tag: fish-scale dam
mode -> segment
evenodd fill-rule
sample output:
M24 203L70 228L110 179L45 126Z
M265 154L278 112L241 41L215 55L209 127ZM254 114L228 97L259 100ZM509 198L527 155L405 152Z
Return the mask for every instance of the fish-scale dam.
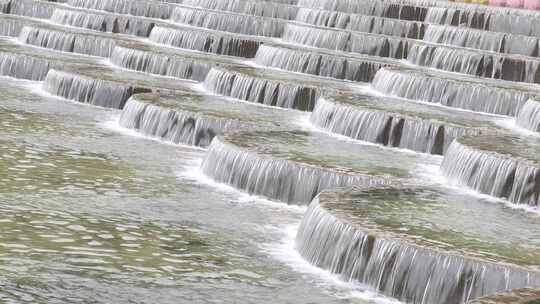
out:
M0 303L410 303L415 304L538 303L540 297L540 14L538 1L488 1L469 3L435 0L0 0L0 240Z

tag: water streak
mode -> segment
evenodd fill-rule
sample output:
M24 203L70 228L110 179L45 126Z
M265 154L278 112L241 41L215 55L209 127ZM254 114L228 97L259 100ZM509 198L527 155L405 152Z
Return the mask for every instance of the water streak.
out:
M43 80L49 71L51 64L47 60L39 58L24 55L7 53L0 53L0 74L6 76L23 79L38 81Z
M141 133L148 136L157 137L176 144L180 143L204 147L208 146L215 136L221 134L226 130L237 129L247 125L231 119L220 119L186 111L167 108L159 105L146 102L138 101L136 95L128 100L122 112L119 122L120 126L127 128L136 130Z
M55 23L94 30L103 32L118 33L144 37L148 37L155 24L155 22L141 18L120 15L98 14L93 14L86 12L60 9L56 9L51 17L51 21Z
M288 24L283 35L283 40L293 43L307 45L319 48L344 51L382 57L389 57L401 59L406 57L408 45L407 41L396 37L389 37L378 35L374 35L366 33L352 33L347 31L339 30L323 29L306 26L294 25Z
M447 106L482 112L505 115L514 116L531 95L530 93L523 91L483 85L478 83L460 81L443 78L434 77L423 73L410 70L401 71L396 69L381 69L375 76L372 83L372 87L383 94L427 102L438 103Z
M260 42L258 41L230 35L206 32L204 31L184 30L167 28L158 26L153 29L149 37L151 41L162 44L170 45L176 47L207 52L223 55L235 56L249 58L253 58L257 52Z
M48 93L68 99L97 106L107 107L111 108L122 109L129 98L136 90L134 87L122 84L98 79L94 79L55 70L50 70L45 79L42 88Z
M114 13L148 17L164 19L168 19L170 16L172 8L169 4L157 2L141 0L68 0L67 5L90 9L101 10Z
M540 284L540 278L538 274L511 265L497 264L422 247L403 240L397 237L393 239L390 235L378 235L353 224L353 221L343 220L325 208L321 198L315 198L309 207L299 228L296 240L296 247L303 257L315 265L340 275L345 280L363 283L387 295L408 303L420 304L425 303L447 303L452 304L465 303L474 298L508 289Z
M540 104L537 100L529 99L520 110L516 118L516 125L523 128L536 132L540 132Z
M427 29L424 36L424 41L445 44L496 52L512 54L517 54L536 57L540 54L538 52L539 46L539 38L495 32L491 32L479 30L456 27L430 25Z
M204 173L215 180L232 186L252 194L259 195L291 204L308 204L321 190L351 185L386 184L386 180L382 178L359 174L349 174L322 168L305 165L276 158L262 157L253 152L245 151L225 142L217 136L213 141L201 166Z
M185 5L220 11L227 11L264 17L284 19L290 20L295 18L298 8L297 6L289 5L277 2L261 1L247 1L233 0L229 1L213 0L187 0L182 2Z
M465 186L485 194L500 198L504 198L513 203L534 206L538 206L540 202L540 171L535 165L530 162L497 153L480 150L463 144L456 140L450 146L441 166L442 173L453 182L459 185Z
M204 88L217 94L228 96L238 99L261 104L286 108L292 108L307 111L311 111L313 108L318 95L318 90L315 88L286 82L274 81L263 78L259 78L244 74L231 72L214 68L208 74L204 82Z
M202 62L179 56L175 56L161 53L144 51L117 46L113 51L110 59L111 63L117 66L131 70L140 71L152 74L175 77L185 79L200 81L204 80L211 67L209 63Z
M455 126L417 117L402 115L388 111L380 111L353 105L341 104L320 98L309 120L316 126L329 131L355 139L376 143L393 147L408 149L419 152L443 155L449 145L456 137L468 134L479 134L478 130Z
M263 45L259 49L255 58L255 62L261 65L277 68L290 71L340 79L365 82L371 81L379 69L390 64L369 60L352 59L345 57L340 57L312 52L298 51L290 49L274 47Z
M414 64L454 72L490 78L532 83L536 83L540 82L540 78L538 69L540 61L531 58L513 57L506 55L482 52L477 52L465 49L452 48L440 46L417 44L413 44L409 51L408 61Z
M178 7L173 10L171 18L174 22L185 24L193 26L228 32L250 35L273 37L279 37L282 35L285 23L284 20L228 13L221 13L192 8L182 7Z
M115 41L110 38L100 37L98 36L56 31L36 27L26 26L22 29L18 38L20 42L32 45L66 52L70 52L88 55L104 57L109 57L115 45Z
M51 17L54 10L56 6L52 3L46 1L28 0L10 0L4 12L16 15L31 17L33 18L48 19Z

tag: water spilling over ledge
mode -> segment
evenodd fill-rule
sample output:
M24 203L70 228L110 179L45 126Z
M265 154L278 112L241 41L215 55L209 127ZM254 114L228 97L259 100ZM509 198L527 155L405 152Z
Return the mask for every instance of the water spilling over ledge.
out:
M18 16L10 15L2 15L0 18L0 36L18 37L22 29L26 26L30 25L35 26L39 26L43 24L43 23L37 20L30 18Z
M303 7L348 13L352 14L369 15L399 19L421 21L425 18L428 8L422 5L423 3L418 4L414 2L400 1L371 1L359 2L351 0L317 0L313 1L309 0L300 0L299 5Z
M254 57L258 49L261 42L253 39L249 39L245 37L236 36L212 32L196 31L189 29L182 30L158 26L153 29L150 35L149 39L154 42L181 48L208 52L222 55L235 56L250 58Z
M529 239L524 237L519 250L506 241L505 237L513 238L515 234L501 231L500 225L510 229L515 233L525 226L534 234L538 233L533 228L535 221L524 216L515 217L510 211L492 203L489 207L471 207L470 203L479 203L468 197L448 196L436 189L414 188L410 189L397 187L367 188L355 188L324 192L314 199L305 215L297 234L296 245L300 253L313 264L340 275L343 279L362 283L384 294L408 303L464 303L475 298L509 289L540 285L540 274L532 266L538 262L538 241L528 247ZM490 227L484 229L471 229L471 224L464 224L462 211L469 214L468 220L477 217ZM484 253L489 247L490 253Z
M426 14L425 21L429 23L467 27L489 31L536 37L540 37L540 22L534 12L530 12L525 10L514 10L510 13L502 9L478 6L474 7L431 7Z
M435 76L427 73L411 70L384 68L377 72L372 83L372 87L383 94L421 101L441 104L450 107L460 108L474 111L513 116L517 115L519 110L531 96L536 95L534 91L528 92L522 89L499 86L493 84L487 85L483 82L472 82Z
M6 2L8 4L5 10L1 10L5 13L16 15L24 16L43 19L49 19L52 15L53 11L57 8L57 4L45 1L31 0L10 0Z
M388 146L409 149L419 152L435 154L444 154L450 144L455 138L465 135L480 135L483 129L495 126L486 118L482 119L478 114L468 115L460 112L456 112L434 107L430 107L404 101L387 99L365 95L351 95L338 98L319 98L311 116L311 122L316 126L326 130L356 139L380 144Z
M303 73L332 78L364 82L368 82L372 80L378 70L383 67L393 65L389 63L375 59L368 59L364 60L346 57L342 57L307 51L301 51L285 48L262 45L259 49L254 60L258 64L290 71Z
M425 29L425 24L419 22L365 15L350 14L343 12L330 11L304 8L300 8L296 17L296 21L318 26L331 27L369 33L408 38L418 39L422 39Z
M212 144L202 166L204 173L208 175L217 181L226 183L246 192L293 204L307 204L313 196L323 190L340 186L384 183L385 179L359 174L345 174L299 164L292 163L279 159L273 160L259 157L255 154L243 151L216 139Z
M516 125L535 132L540 132L540 102L533 99L529 99L520 110L516 118Z
M148 37L152 29L155 25L154 21L144 19L131 16L121 15L105 14L87 13L89 12L61 9L55 9L50 19L54 23L89 29L103 32L118 33L144 37Z
M239 73L213 68L208 74L204 82L204 87L208 90L217 94L228 96L238 99L270 106L297 109L307 111L313 110L314 105L318 97L319 93L316 88L290 83L287 81L275 81L263 78L254 77L248 74Z
M441 169L444 175L452 182L498 198L503 198L515 204L523 204L537 207L540 203L540 163L537 158L540 143L533 139L523 139L509 135L498 134L474 137L462 137L453 142L445 156Z
M244 204L244 195L228 191L214 191L207 178L247 193L301 206L312 202L297 235L297 249L309 262L382 294L410 304L459 304L512 288L540 285L540 237L537 208L540 201L537 136L520 128L540 132L539 80L540 12L429 0L0 0L0 75L35 81L22 81L6 77L0 82L1 164L5 172L0 189L6 202L0 202L0 247L5 249L6 275L0 278L9 302L84 302L91 293L93 302L188 302L194 299L210 302L285 302L340 303L358 284L336 284L311 273L302 275L265 256L286 249L287 260L300 258L291 243L274 244L283 237L282 226L298 222L301 208L264 204ZM206 235L200 239L191 239L185 229L151 229L149 234L129 226L140 216L170 227L170 220ZM379 296L361 291L361 302L378 302ZM47 213L44 220L25 207ZM202 162L202 175L189 169ZM110 217L121 212L122 221ZM120 117L112 126L110 117Z
M32 45L66 52L70 52L101 57L109 57L115 45L115 40L106 37L94 35L90 35L79 33L66 32L28 26L26 26L22 29L18 38L20 42Z
M117 45L113 50L110 60L116 66L132 70L144 72L152 74L202 81L206 76L211 67L210 63L187 58L186 57L152 51L148 51L123 47Z
M194 8L182 7L178 7L173 10L171 17L172 21L193 26L234 33L270 37L280 37L282 33L285 24L283 20L230 13L223 13Z
M0 74L6 76L23 79L32 80L43 80L49 71L50 64L47 60L30 56L1 52L0 55Z
M518 54L528 56L539 57L539 38L519 35L495 32L490 32L472 29L456 27L429 25L422 40L426 41L448 45L452 45L509 54Z
M132 94L137 91L143 91L142 89L118 83L97 79L93 79L69 73L54 70L50 70L45 79L42 88L48 93L72 100L97 106L121 109Z
M180 143L204 147L208 146L214 137L221 134L225 131L240 129L274 128L279 120L289 120L297 118L294 114L286 114L269 109L250 108L242 104L219 99L213 96L208 96L191 93L183 93L177 92L173 94L160 96L154 93L150 94L138 94L133 96L127 101L119 121L120 126L135 130L145 135L159 138L176 144Z
M400 59L407 58L408 42L397 37L374 35L367 33L355 33L342 30L324 29L316 28L304 25L293 25L289 24L285 29L283 36L283 40L292 43L313 46L314 47L355 53L367 55Z
M182 2L183 5L199 7L214 10L227 11L257 16L284 19L294 19L299 8L296 6L278 2L276 1L261 1L251 0L247 1L233 0L229 1L211 0L186 0Z
M539 68L540 60L536 58L496 54L488 52L431 45L414 44L410 47L407 59L412 64L454 72L489 78L501 79L510 81L534 83L540 83L540 73Z
M142 0L68 0L67 4L71 6L89 9L101 10L113 13L134 15L135 16L141 16L164 19L168 19L170 16L172 8L169 4Z
M242 131L216 138L212 143L201 167L204 173L215 180L232 186L246 192L293 204L308 204L321 190L344 186L357 185L377 185L389 183L388 176L406 177L410 169L418 164L430 161L414 154L405 154L388 150L374 145L353 145L322 134L300 131Z

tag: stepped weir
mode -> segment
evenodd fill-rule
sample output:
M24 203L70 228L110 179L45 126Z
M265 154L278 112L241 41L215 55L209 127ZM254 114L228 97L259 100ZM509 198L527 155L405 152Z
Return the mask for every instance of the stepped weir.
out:
M350 303L397 303L430 304L537 303L540 299L540 133L540 13L530 1L506 1L504 6L438 0L0 0L0 133L1 194L5 201L0 202L0 302L17 303L111 303L174 303L179 302L238 303ZM282 233L286 225L293 228L295 237Z

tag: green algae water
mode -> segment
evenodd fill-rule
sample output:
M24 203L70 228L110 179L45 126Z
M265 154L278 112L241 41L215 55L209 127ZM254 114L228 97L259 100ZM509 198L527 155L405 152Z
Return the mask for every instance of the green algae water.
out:
M385 303L402 304L533 303L539 299L540 266L540 166L538 162L540 113L540 12L430 0L0 0L0 303L97 303L354 304Z
M0 164L1 171L0 232L0 301L7 303L150 303L272 303L278 302L313 303L370 303L368 293L364 300L345 286L337 287L294 257L294 251L282 242L289 237L283 227L297 224L304 210L245 196L227 189L218 190L213 186L185 176L204 155L201 149L168 144L130 134L110 127L120 114L116 111L78 104L36 93L37 83L2 78L0 115L1 119Z

